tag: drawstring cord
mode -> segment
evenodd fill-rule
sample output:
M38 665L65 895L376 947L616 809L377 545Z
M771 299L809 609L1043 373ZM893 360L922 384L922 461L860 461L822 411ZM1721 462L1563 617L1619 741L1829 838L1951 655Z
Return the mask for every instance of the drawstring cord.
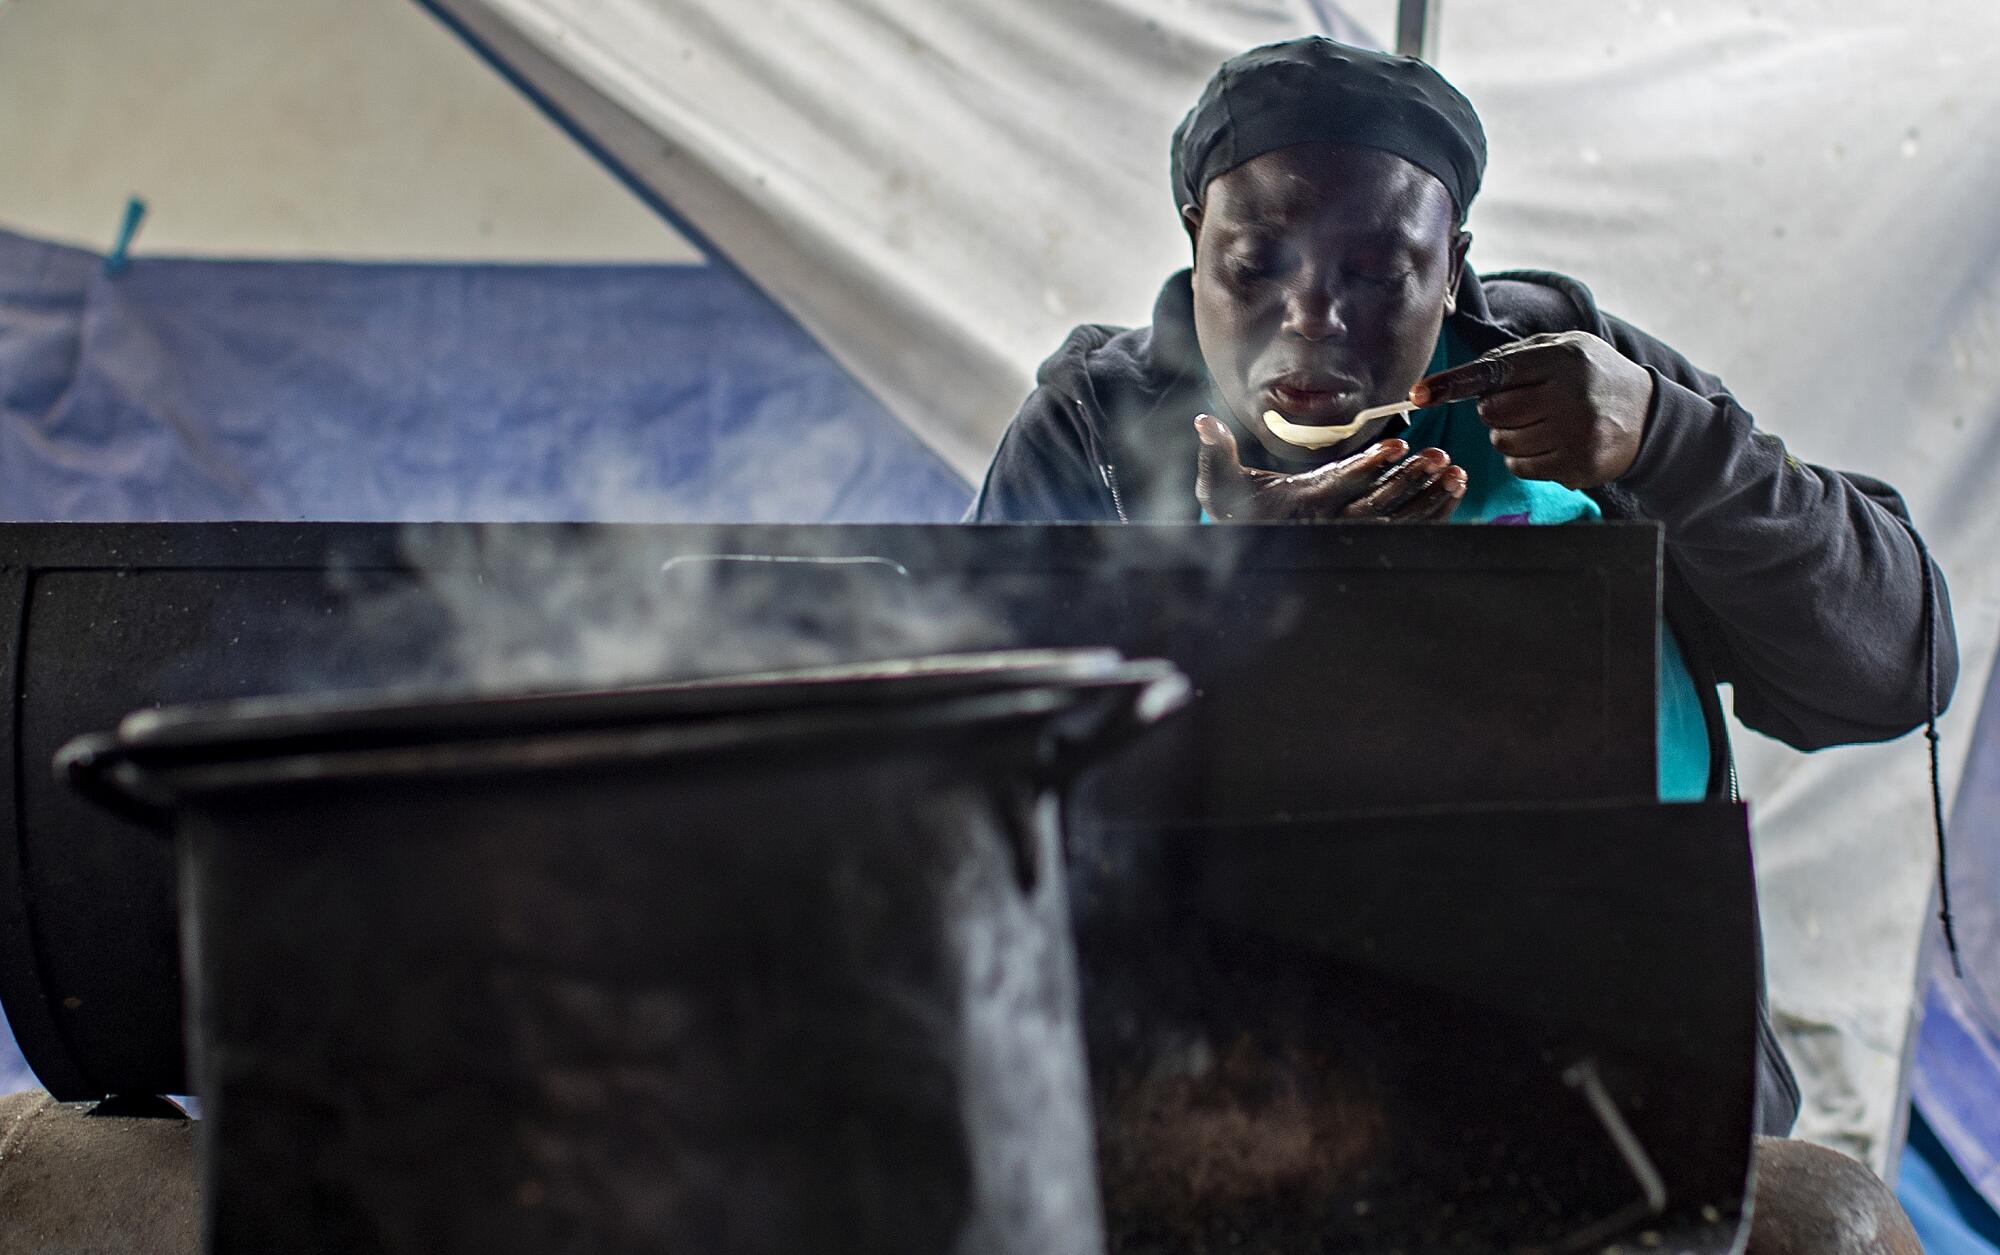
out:
M1926 658L1926 738L1928 745L1932 808L1937 856L1940 909L1939 917L1954 976L1963 981L1964 973L1956 939L1950 899L1946 831L1940 768L1940 739L1937 727L1938 700L1936 643L1937 613L1935 579L1931 557L1921 537L1912 525L1906 529L1914 541L1920 557L1924 603L1923 622Z

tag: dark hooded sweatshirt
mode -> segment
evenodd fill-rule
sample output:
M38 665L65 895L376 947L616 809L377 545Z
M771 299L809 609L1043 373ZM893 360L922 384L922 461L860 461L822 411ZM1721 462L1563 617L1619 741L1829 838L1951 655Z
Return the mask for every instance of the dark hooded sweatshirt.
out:
M1735 712L1744 724L1801 750L1895 738L1923 724L1928 716L1924 553L1899 494L1878 480L1801 463L1754 421L1720 382L1656 339L1601 311L1583 284L1553 273L1520 271L1477 277L1467 271L1453 327L1474 353L1535 334L1580 330L1602 337L1653 376L1654 396L1639 455L1622 480L1591 492L1608 519L1656 519L1665 530L1664 609L1702 698L1710 735L1712 795L1734 796L1735 780L1716 684L1732 684ZM1196 413L1224 413L1212 393L1193 330L1190 272L1182 271L1165 283L1148 328L1083 325L1040 367L1036 388L1007 430L967 518L971 521L1195 521ZM1783 1135L1795 1119L1800 1095L1764 1012L1760 1014L1757 1129ZM1957 659L1944 583L1933 565L1936 694L1941 707L1955 684ZM1266 455L1255 441L1238 438L1247 465Z

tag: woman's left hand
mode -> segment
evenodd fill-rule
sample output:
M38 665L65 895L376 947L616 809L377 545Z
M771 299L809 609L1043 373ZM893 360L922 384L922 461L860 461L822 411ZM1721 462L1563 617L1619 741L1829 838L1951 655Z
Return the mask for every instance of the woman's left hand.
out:
M1409 399L1422 407L1476 398L1479 415L1510 471L1521 478L1553 481L1575 489L1596 488L1625 476L1638 457L1653 396L1653 376L1596 335L1573 331L1533 337L1500 347L1471 362L1422 379L1410 389Z

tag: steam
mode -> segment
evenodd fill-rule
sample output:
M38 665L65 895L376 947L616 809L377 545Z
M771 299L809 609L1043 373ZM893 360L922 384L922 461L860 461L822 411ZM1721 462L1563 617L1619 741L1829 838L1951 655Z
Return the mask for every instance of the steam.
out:
M728 486L667 482L646 473L628 449L586 448L567 450L566 501L509 499L504 486L485 482L447 499L410 503L410 513L493 522L408 524L397 543L401 572L336 570L333 583L351 627L342 647L386 660L381 667L306 660L305 689L350 691L356 677L394 677L396 689L479 693L604 687L849 662L1038 645L1002 617L977 574L953 567L966 551L957 545L930 561L918 539L904 555L870 554L842 526L785 527L789 520L868 517L863 495L879 472L841 426L803 423L792 440L772 442L768 424L723 435L704 464L756 465L758 476L727 475ZM1188 537L1187 564L1221 582L1233 569L1242 545L1232 529L1209 528ZM1099 644L1113 643L1140 625L1105 622ZM544 522L552 508L588 523Z
M773 545L748 544L740 528L454 527L407 528L400 552L415 577L403 589L363 601L361 632L386 641L406 638L418 622L434 649L419 679L428 686L480 693L607 687L670 680L1006 647L1015 643L1011 628L983 613L958 576L919 578L896 559L836 550L837 529L768 533Z

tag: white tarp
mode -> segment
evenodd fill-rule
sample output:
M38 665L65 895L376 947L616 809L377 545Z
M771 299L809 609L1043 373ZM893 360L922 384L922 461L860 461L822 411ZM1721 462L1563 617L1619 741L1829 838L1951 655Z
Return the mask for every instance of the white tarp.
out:
M2000 161L1999 7L1985 0L1643 2L1448 0L1437 60L1481 108L1494 142L1488 190L1472 215L1475 263L1559 268L1592 283L1605 303L1723 375L1759 418L1805 458L1882 475L1904 489L1949 574L1968 662L1961 691L1979 693L2000 625L2000 522L1991 469L2000 461ZM1339 24L1326 5L1265 0L763 0L431 0L575 119L783 303L902 418L968 475L976 475L1042 358L1074 322L1143 320L1160 280L1186 258L1165 177L1168 134L1216 62L1251 44ZM1882 1162L1894 1126L1920 924L1932 869L1921 741L1803 756L1738 733L1758 834L1774 1005L1809 1092L1800 1131ZM1945 721L1948 770L1974 713L1966 704Z

